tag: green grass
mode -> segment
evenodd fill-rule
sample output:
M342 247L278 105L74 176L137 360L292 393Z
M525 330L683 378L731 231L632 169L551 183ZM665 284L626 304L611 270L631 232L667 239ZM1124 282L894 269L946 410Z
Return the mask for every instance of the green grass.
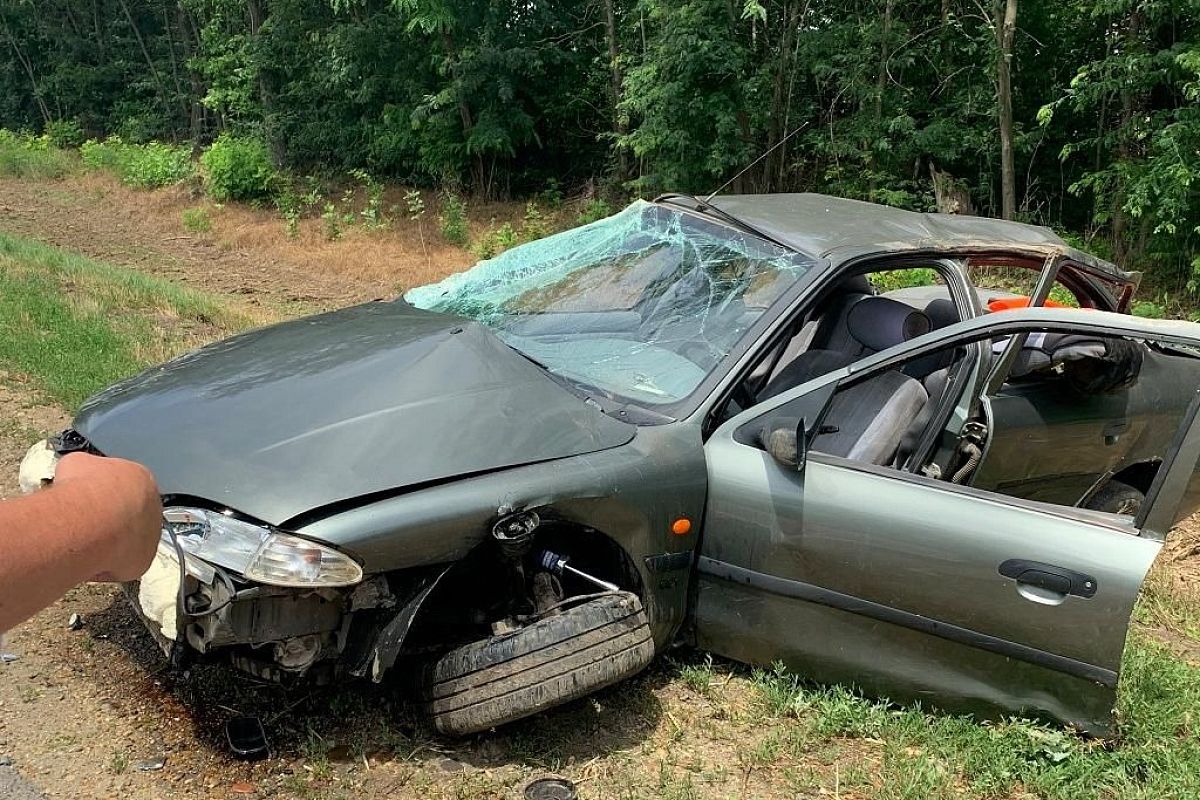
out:
M46 136L36 137L0 129L0 176L6 177L51 179L61 177L78 169L78 159L70 152L54 146Z
M218 298L134 271L123 269L25 239L0 233L0 367L28 376L53 400L72 410L89 395L123 377L199 343L247 327L257 321L248 312Z
M780 669L755 671L752 680L765 710L767 724L790 721L792 746L807 752L822 742L855 741L884 743L873 796L884 798L937 798L1026 796L1023 791L1045 800L1062 800L1200 797L1200 669L1180 661L1165 646L1141 634L1132 635L1126 651L1118 706L1119 736L1115 744L1087 740L1054 726L1018 719L983 725L968 718L927 713L916 707L897 708L863 698L845 688L812 688Z

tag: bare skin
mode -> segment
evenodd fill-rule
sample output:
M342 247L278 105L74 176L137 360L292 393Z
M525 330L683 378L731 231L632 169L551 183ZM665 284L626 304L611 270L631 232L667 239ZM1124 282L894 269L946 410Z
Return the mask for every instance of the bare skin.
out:
M147 569L154 556L161 529L161 505L154 478L143 466L127 461L76 453L65 456L57 465L53 486L32 495L0 503L0 632L9 629L58 599L69 589L85 581L123 581L137 578Z

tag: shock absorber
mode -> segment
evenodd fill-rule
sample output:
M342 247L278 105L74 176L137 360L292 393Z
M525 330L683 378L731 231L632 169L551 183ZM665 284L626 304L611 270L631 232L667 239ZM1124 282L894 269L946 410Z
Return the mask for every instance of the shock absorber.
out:
M527 510L513 513L502 518L493 526L492 535L498 545L508 573L509 585L509 595L512 599L510 613L517 615L530 612L529 590L526 584L524 560L532 548L535 533L542 521L536 512Z

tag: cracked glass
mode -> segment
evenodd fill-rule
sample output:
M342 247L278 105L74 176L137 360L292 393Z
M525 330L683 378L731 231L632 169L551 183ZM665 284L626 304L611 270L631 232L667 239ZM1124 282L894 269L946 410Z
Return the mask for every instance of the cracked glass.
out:
M691 393L778 298L809 273L819 260L687 212L639 201L611 217L508 250L437 283L408 290L404 299L414 307L468 317L487 326L507 343L549 371L605 394L651 404L673 404Z

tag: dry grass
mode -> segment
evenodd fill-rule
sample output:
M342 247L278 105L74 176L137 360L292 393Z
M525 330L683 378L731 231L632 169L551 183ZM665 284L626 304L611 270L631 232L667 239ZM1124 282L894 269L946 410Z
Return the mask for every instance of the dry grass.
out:
M267 260L294 264L311 273L374 285L384 292L393 292L435 281L472 265L477 258L468 250L445 243L440 233L438 218L441 201L436 192L421 192L426 209L421 225L407 218L402 188L391 188L385 193L383 207L389 210L387 226L377 230L358 225L346 226L340 239L328 241L320 218L311 214L301 220L297 238L288 239L285 223L274 208L256 208L240 204L214 204L200 196L194 187L183 185L152 191L131 190L106 173L91 173L69 179L84 191L99 195L138 218L145 233L162 238L186 236L212 241L222 250L251 252ZM471 238L482 237L489 229L507 222L518 225L524 214L524 204L495 202L469 205ZM212 222L210 232L186 233L179 221L184 210L204 208Z

